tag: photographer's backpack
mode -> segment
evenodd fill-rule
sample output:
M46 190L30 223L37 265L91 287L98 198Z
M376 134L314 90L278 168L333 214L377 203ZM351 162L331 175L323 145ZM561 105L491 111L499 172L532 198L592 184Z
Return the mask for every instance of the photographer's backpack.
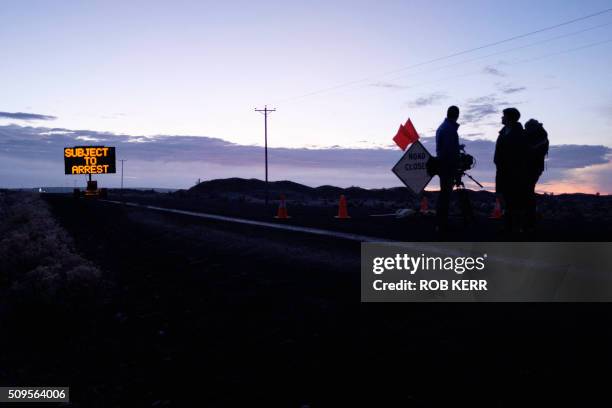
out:
M548 154L549 148L549 144L548 135L542 124L535 119L531 119L525 123L525 133L529 149L530 163L530 171L533 172L533 175L539 177L543 172L545 168L545 159Z

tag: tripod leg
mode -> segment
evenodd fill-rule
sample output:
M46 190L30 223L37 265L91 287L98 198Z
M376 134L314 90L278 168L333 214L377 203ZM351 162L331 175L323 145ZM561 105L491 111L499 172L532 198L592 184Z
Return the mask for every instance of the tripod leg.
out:
M474 216L473 209L466 189L462 187L459 191L462 214L464 219L464 226L470 226L474 221Z

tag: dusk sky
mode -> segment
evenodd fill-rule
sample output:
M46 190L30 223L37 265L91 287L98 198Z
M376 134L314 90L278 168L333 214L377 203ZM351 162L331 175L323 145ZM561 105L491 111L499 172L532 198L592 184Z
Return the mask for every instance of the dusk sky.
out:
M536 117L548 130L551 144L579 155L593 154L574 166L564 162L547 176L548 190L612 193L611 138L612 118L612 1L543 1L369 1L255 2L157 1L33 1L5 2L0 9L0 82L0 186L72 185L72 177L63 175L62 150L54 161L48 138L66 131L81 143L107 131L104 143L112 145L114 135L157 145L156 155L177 136L199 136L224 140L229 147L263 145L263 116L252 110L267 105L278 109L269 118L269 145L275 148L296 148L296 152L276 149L277 164L271 161L271 180L290 179L312 185L328 184L388 187L401 184L389 170L403 153L390 141L400 124L410 117L423 137L432 136L451 103L462 109L460 138L490 144L497 136L502 108L516 105L525 120ZM132 160L129 183L134 186L187 187L196 179L238 176L264 178L259 149L251 150L257 157L238 164L230 148L215 150L218 159L199 162L197 152L175 150L172 157L144 156L136 149L117 149L118 157ZM330 159L320 166L306 165L302 155L292 168L291 157L307 148L323 149L328 154L342 152L337 161L348 160L344 152L389 149L386 158L369 171L356 165L354 173ZM490 182L493 170L484 149L479 159L483 181ZM28 176L15 171L16 163L24 162L40 151L40 167L30 162ZM538 33L448 58L447 56L542 29ZM183 138L180 146L207 148L206 139L194 144ZM550 29L546 28L606 10L607 12ZM117 176L107 176L111 186L117 184ZM117 144L128 143L117 136Z

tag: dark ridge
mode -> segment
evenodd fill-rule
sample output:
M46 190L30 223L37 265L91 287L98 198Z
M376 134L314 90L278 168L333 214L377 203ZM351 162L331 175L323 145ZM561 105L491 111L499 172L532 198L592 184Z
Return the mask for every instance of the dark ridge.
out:
M257 179L229 178L225 179L217 179L202 182L187 190L187 193L196 195L203 194L228 193L241 193L256 194L265 192L266 186L264 181ZM314 188L290 181L284 180L269 182L269 190L271 194L289 194L312 195L314 191Z
M402 202L419 201L421 196L416 197L405 187L400 187L373 189L367 189L354 186L345 188L329 185L311 187L291 181L284 180L269 182L269 198L275 201L282 193L290 200L336 200L342 193L350 200L374 200ZM206 197L210 198L219 197L252 197L261 199L265 197L266 186L264 181L258 179L228 178L211 180L202 182L188 190L180 190L171 194L181 197ZM562 206L567 209L571 209L575 205L585 205L604 206L612 200L612 196L608 195L597 196L593 194L573 193L575 194L539 195L540 202L544 205ZM470 197L475 205L495 203L495 194L485 190L470 190ZM438 191L424 191L423 196L435 200L438 196Z
M217 179L205 181L198 184L187 190L190 193L196 194L201 193L216 193L239 192L252 192L260 190L265 190L265 182L261 180L255 179L231 178L225 179Z
M269 181L269 192L272 198L283 194L291 198L328 199L336 199L342 194L352 199L406 200L412 198L411 193L404 187L399 187L375 189L369 189L353 186L345 188L329 185L324 185L314 188L292 181ZM257 179L229 178L204 181L185 191L180 192L179 195L196 196L200 195L233 194L261 196L265 193L266 186L264 181ZM485 191L477 194L488 195L493 194ZM430 192L424 192L428 196L436 193Z

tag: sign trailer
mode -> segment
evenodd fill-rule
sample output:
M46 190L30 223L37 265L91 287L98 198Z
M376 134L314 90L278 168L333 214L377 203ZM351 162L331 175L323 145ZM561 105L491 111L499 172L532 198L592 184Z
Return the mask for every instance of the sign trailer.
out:
M64 148L64 153L65 175L88 175L89 179L87 183L87 188L84 195L97 197L105 194L105 189L100 191L97 187L97 181L91 179L92 174L109 174L116 173L116 160L115 147L99 146L78 146L74 147L68 147ZM75 195L80 196L80 191L75 188Z

